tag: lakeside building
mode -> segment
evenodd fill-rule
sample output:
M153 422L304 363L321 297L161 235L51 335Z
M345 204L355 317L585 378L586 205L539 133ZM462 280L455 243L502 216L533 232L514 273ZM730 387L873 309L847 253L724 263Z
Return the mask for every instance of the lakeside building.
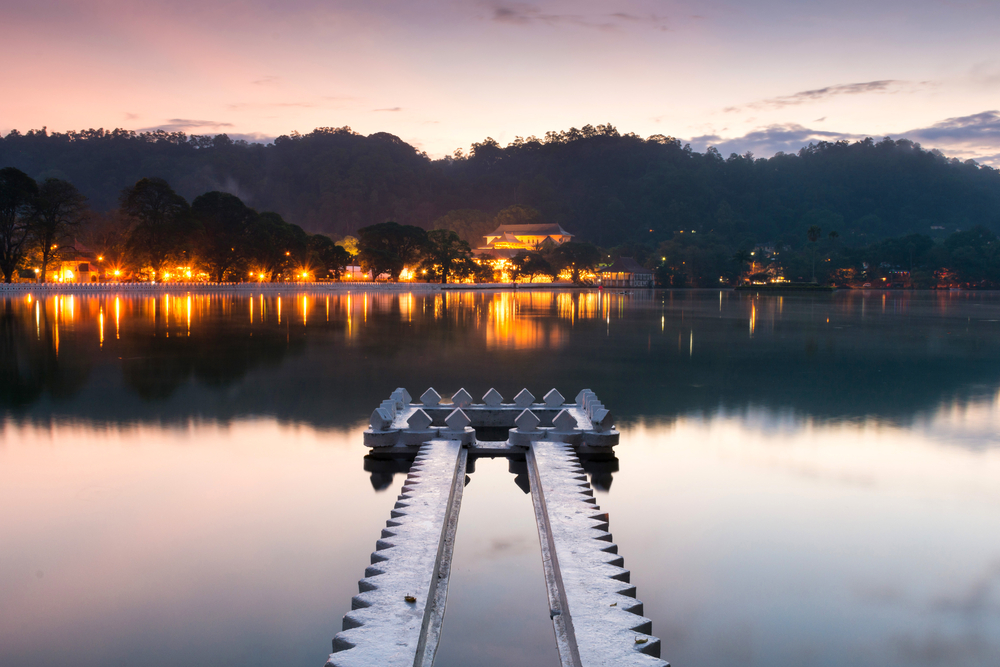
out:
M600 270L601 284L608 287L653 287L653 274L651 270L644 267L630 257L619 257L613 264Z
M556 222L547 224L501 224L492 233L485 235L486 245L475 249L476 254L496 259L511 259L520 252L539 250L546 241L550 241L558 246L571 240L574 236L563 229Z

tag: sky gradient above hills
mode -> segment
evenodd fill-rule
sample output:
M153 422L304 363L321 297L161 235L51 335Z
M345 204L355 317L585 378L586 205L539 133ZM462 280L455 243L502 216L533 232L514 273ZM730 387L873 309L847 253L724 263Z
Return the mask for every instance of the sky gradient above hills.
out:
M989 0L850 0L803 3L797 0L666 0L502 2L404 0L277 0L136 2L121 0L0 0L0 37L7 63L0 101L0 132L47 127L51 131L94 128L165 129L259 140L319 126L350 126L361 133L392 132L436 158L491 136L504 145L516 137L609 122L624 132L673 135L701 150L713 144L724 154L749 150L760 156L795 150L810 141L902 135L950 155L1000 166L1000 58L994 46L1000 30L1000 4Z

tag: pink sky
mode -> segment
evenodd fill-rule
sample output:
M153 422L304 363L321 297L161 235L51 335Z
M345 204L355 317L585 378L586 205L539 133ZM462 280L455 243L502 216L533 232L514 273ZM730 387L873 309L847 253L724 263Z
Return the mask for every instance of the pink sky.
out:
M724 152L751 150L760 156L797 148L810 140L863 136L907 136L955 156L1000 164L1000 59L995 50L995 36L1000 33L1000 4L983 0L900 0L805 3L789 0L628 1L480 2L266 0L149 2L46 0L29 3L0 0L0 37L7 63L0 105L0 132L46 127L52 132L95 127L160 128L263 139L322 126L350 126L361 133L390 132L438 157L490 135L499 141L587 124L609 123L644 136L660 133L691 141L698 151L715 144Z

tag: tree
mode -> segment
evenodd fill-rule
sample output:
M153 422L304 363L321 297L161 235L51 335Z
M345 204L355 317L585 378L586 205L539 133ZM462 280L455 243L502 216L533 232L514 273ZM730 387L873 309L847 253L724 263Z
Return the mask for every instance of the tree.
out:
M37 280L43 284L46 280L46 276L49 264L69 252L75 251L75 233L88 215L85 197L70 183L61 179L49 178L42 183L32 208L32 237L41 259L41 265Z
M189 206L185 199L176 193L166 181L160 178L143 178L134 185L122 190L119 201L121 210L135 221L129 239L129 249L136 255L135 259L143 262L152 269L154 279L162 272L168 258L182 247L187 235Z
M391 221L362 228L358 230L359 249L358 256L362 266L367 271L371 271L374 278L384 273L388 273L393 281L397 281L402 270L409 264L413 264L419 257L427 242L427 232L418 226L402 225Z
M734 254L731 260L738 265L739 278L742 278L744 265L751 261L751 254L743 248Z
M427 233L427 243L424 252L423 266L435 276L439 276L442 284L447 284L449 275L453 273L456 266L471 258L471 249L468 243L460 238L456 232L445 229L435 229Z
M256 212L247 206L237 197L228 193L214 191L198 196L191 204L191 215L199 226L199 253L204 260L213 279L219 282L223 281L228 273L246 260L252 224L257 216Z
M524 252L522 251L510 260L512 277L516 280L527 277L528 282L533 282L538 275L551 275L553 271L551 266L547 260L538 253L534 252Z
M32 206L38 193L37 183L24 172L12 167L0 169L0 271L2 271L5 283L12 283L14 272L21 267L31 234L31 218Z
M336 242L336 245L343 247L348 254L352 257L358 253L358 238L349 235Z
M78 231L78 237L91 249L97 254L103 270L111 273L114 278L120 278L123 268L126 264L126 259L128 250L127 243L130 233L132 220L119 210L115 209L106 213L91 213L88 217L86 223Z
M433 228L453 231L472 248L480 247L484 242L484 237L495 229L497 225L493 218L483 211L476 209L461 209L450 211L434 221Z
M571 270L571 279L574 284L580 284L580 272L594 270L601 258L601 252L594 244L578 242L566 242L555 249L551 254L556 269L560 272L567 267Z
M266 276L272 281L277 281L280 277L293 275L296 267L296 263L307 261L308 243L309 237L300 227L287 223L279 214L272 212L264 212L257 215L251 224L249 235L249 245L248 258L252 264L256 277L262 279Z
M339 280L352 258L350 254L343 246L334 243L330 237L322 234L317 234L309 237L308 245L312 261L322 267L325 275L333 274L335 279Z
M811 225L807 231L807 236L809 241L812 246L812 281L813 283L817 282L815 272L816 250L816 244L821 236L822 232L821 228L817 225Z

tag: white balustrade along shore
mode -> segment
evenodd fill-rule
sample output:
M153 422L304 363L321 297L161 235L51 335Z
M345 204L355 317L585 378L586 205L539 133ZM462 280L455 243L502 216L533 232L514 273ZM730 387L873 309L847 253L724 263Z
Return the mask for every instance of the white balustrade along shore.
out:
M239 291L248 292L273 292L292 291L339 292L356 290L373 291L431 292L445 290L502 290L517 289L526 290L562 289L574 286L568 283L479 283L475 284L455 283L443 284L439 283L351 281L347 282L144 282L38 283L31 282L0 283L0 294L55 293L142 293L176 291L193 292Z
M40 292L63 293L99 293L104 292L127 293L142 293L176 291L191 292L239 291L248 292L272 292L303 291L332 292L358 290L411 291L439 291L442 286L436 283L397 283L358 281L345 282L144 282L124 283L111 282L91 283L20 283L0 284L0 293L35 293Z

